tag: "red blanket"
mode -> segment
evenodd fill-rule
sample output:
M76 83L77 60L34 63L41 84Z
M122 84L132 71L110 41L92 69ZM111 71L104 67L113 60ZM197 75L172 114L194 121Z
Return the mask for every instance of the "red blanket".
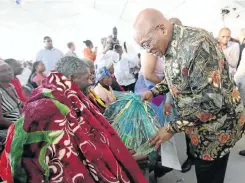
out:
M8 134L6 147L2 157L0 167L1 177L9 182L55 182L68 183L77 182L92 183L96 182L113 183L124 183L128 182L143 183L147 183L134 159L107 120L98 112L96 108L80 91L75 85L60 74L52 72L47 79L43 81L43 85L34 91L24 108L24 116L10 128Z

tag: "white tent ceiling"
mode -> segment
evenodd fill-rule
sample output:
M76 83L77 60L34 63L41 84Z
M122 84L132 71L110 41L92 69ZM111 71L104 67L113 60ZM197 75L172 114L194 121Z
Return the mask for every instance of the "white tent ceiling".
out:
M219 0L21 0L21 4L16 4L14 0L0 0L0 58L13 57L30 59L34 58L37 51L43 47L42 42L42 38L47 35L52 37L56 47L66 51L66 42L73 41L79 46L77 51L81 53L82 45L82 41L86 39L90 39L98 45L101 37L111 34L112 27L117 26L119 34L119 39L133 43L132 36L132 25L135 18L139 11L145 8L155 8L160 10L168 17L179 17L185 25L202 27L216 33L220 28L224 26L220 16L221 8L226 6L237 7L240 17L236 19L237 14L226 18L226 25L232 28L235 35L244 23L245 17L243 11L245 7L245 1Z

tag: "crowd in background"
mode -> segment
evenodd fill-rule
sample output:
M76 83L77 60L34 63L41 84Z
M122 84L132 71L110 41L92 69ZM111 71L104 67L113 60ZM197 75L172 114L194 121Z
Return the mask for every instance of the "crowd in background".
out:
M45 45L43 49L38 52L35 62L23 62L13 59L5 59L0 61L0 122L1 128L0 132L1 140L1 149L5 144L5 140L7 133L7 129L21 117L22 112L32 108L30 104L23 108L26 102L38 99L33 94L39 95L39 88L45 87L53 90L54 85L58 92L60 85L68 85L65 79L55 72L57 71L70 80L74 82L79 89L96 108L91 110L98 110L102 115L107 106L108 106L116 100L115 91L124 92L133 92L141 94L150 90L164 79L164 70L163 59L146 52L142 55L138 53L131 55L127 53L127 43L120 44L116 36L112 35L101 39L101 50L94 46L90 40L83 41L86 47L83 51L85 57L80 60L77 56L75 43L69 42L66 46L70 50L65 54L53 46L53 40L47 36L43 39ZM236 84L239 89L242 99L245 103L245 29L242 30L237 40L231 38L231 31L227 28L222 28L219 33L217 40L221 49L222 49L229 67L229 77L235 80ZM171 95L167 95L155 97L151 102L153 107L159 114L162 124L173 119L177 112L174 106ZM193 160L187 147L188 160L182 165L182 171L186 172L190 170L194 160ZM176 25L182 25L178 19L172 19L170 22ZM170 170L164 169L163 173L159 173L158 177L163 175ZM186 137L187 144L194 140ZM245 157L245 150L239 153ZM140 180L140 175L134 178ZM51 81L53 76L56 81ZM78 92L73 87L72 91ZM53 97L58 97L55 92ZM123 166L128 167L127 162ZM84 62L80 65L78 62ZM88 108L94 108L89 105ZM161 113L164 109L164 115ZM130 179L129 176L124 179ZM41 105L40 101L36 102ZM134 174L137 170L131 173ZM29 77L22 77L28 75ZM73 102L80 102L71 100Z

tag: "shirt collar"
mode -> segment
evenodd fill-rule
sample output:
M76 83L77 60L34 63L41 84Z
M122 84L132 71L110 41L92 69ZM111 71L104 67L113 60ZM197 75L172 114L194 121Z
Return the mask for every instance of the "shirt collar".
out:
M229 41L226 48L227 48L231 47L233 43L230 41Z
M182 27L177 25L173 25L173 28L171 40L169 43L167 50L165 54L165 57L170 57L176 54L176 47L179 40L180 35L183 31L183 28Z
M44 50L51 50L49 51L53 50L52 51L56 49L54 47L51 49L44 48Z

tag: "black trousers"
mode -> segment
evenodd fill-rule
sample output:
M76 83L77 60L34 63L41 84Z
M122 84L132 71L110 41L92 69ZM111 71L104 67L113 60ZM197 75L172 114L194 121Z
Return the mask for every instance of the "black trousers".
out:
M191 142L190 138L185 134L186 144L186 150L187 158L190 159L194 159L192 155L191 156L190 146L189 145Z
M212 161L198 160L197 158L195 161L195 166L197 181L197 183L223 183L224 181L227 165L229 157L229 154L227 154L227 155L219 159Z

